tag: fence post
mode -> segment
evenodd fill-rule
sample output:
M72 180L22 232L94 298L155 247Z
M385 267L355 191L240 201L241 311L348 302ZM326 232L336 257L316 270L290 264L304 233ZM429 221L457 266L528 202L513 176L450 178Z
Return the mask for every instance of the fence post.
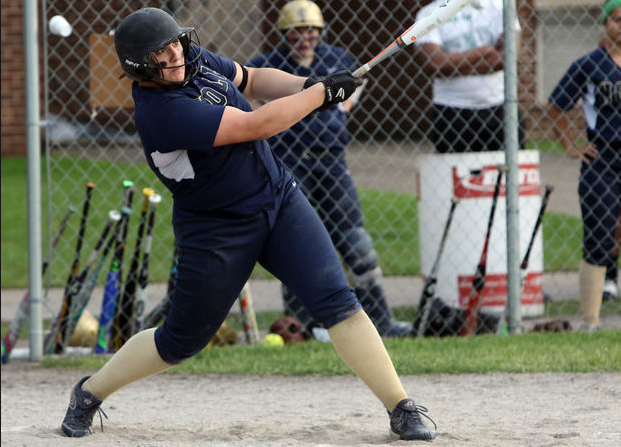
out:
M42 358L43 346L42 316L41 315L42 287L41 266L42 262L41 247L41 203L40 180L41 171L40 166L40 121L38 25L37 0L24 0L24 34L25 58L27 154L28 174L28 254L30 323L29 354L30 361L38 361Z
M519 124L518 111L517 82L517 70L516 5L515 0L504 0L503 16L504 26L504 71L505 97L504 114L505 162L509 168L506 178L506 191L507 253L507 308L509 320L509 330L512 334L518 332L521 325L520 296L519 229L519 182L518 173L519 169L518 160L518 128Z

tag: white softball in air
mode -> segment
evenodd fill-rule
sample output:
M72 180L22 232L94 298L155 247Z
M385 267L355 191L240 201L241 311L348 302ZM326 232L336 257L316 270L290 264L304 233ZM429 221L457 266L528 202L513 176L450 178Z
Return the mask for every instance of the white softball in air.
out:
M486 7L488 3L488 0L474 0L471 5L472 5L473 8L478 9L482 9Z
M55 15L49 20L48 25L49 30L52 34L63 37L67 37L71 35L72 31L72 27L64 17L60 15Z

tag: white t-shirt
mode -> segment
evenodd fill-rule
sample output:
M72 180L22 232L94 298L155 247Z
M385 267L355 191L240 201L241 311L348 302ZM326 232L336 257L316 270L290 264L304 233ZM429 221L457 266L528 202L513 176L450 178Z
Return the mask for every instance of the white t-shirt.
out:
M430 43L437 44L447 53L460 52L486 45L495 45L503 33L503 0L487 0L481 9L477 9L470 5L464 8L444 24L417 40L416 44ZM504 101L504 79L503 70L488 74L447 77L439 75L433 79L433 103L458 108L481 109L501 105ZM437 0L421 9L417 15L417 21L427 15L445 0ZM518 21L515 29L520 30Z

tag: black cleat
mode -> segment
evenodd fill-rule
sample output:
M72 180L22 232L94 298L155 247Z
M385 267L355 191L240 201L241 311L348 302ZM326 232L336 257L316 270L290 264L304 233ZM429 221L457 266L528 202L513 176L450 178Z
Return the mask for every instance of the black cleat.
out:
M106 414L99 408L102 402L89 392L81 389L82 385L90 376L86 376L79 381L73 389L70 398L70 403L61 427L64 433L70 437L82 437L92 433L90 428L95 412L99 412L101 425L103 430L103 423L101 419L101 413L107 418Z
M402 440L419 440L432 441L436 436L435 428L437 428L435 422L423 413L429 411L425 407L416 405L413 399L407 398L400 401L390 415L390 425L392 434ZM434 429L429 428L420 417L421 415L430 420L434 424Z

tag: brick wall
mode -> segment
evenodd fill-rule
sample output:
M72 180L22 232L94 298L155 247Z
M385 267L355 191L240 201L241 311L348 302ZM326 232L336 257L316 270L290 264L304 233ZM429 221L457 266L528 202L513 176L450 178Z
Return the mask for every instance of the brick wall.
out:
M520 41L521 47L517 63L518 75L518 91L521 114L526 128L530 130L529 134L532 138L532 131L537 128L540 121L546 118L546 115L540 106L537 105L537 87L536 83L537 63L536 53L537 45L537 37L536 32L538 21L534 4L534 0L519 0L516 2L521 29Z
M1 0L1 118L1 154L26 154L25 97L25 85L23 31L23 0Z

